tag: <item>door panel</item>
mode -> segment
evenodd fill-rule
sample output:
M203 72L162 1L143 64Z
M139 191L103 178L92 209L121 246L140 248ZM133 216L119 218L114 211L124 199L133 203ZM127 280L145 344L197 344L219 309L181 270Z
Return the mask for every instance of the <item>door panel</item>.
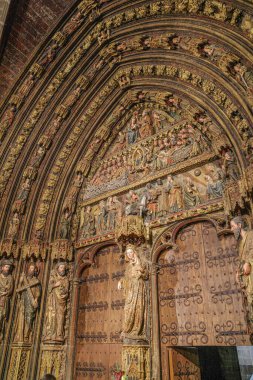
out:
M96 266L88 268L83 274L80 295L78 315L77 337L76 358L76 379L90 378L95 379L108 380L111 376L112 369L121 364L121 358L122 344L120 334L122 327L122 322L124 303L124 297L122 291L118 290L118 281L124 274L124 267L119 261L119 255L118 248L114 246L99 251L96 256Z
M199 362L198 352L197 349L192 349L189 353L189 349L175 349L169 348L168 355L169 353L170 373L169 380L201 380L201 372Z

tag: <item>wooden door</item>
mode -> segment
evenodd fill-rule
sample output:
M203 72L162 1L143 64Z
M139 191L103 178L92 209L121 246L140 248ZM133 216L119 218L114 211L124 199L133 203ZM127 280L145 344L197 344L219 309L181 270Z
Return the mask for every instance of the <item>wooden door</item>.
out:
M197 349L192 348L189 352L189 349L175 349L169 348L168 351L169 358L168 358L170 365L169 380L201 380L201 373L198 353Z
M179 248L178 253L171 250L163 252L159 259L160 272L158 276L158 288L160 335L162 358L162 368L166 379L169 371L166 351L168 346L201 346L222 345L226 346L250 344L248 334L242 295L235 281L235 274L237 266L238 255L233 235L223 235L218 238L214 225L208 221L188 225L181 229L177 235L176 242Z
M94 379L107 380L112 378L112 372L117 366L121 366L121 362L122 342L120 336L124 305L124 296L122 291L118 290L118 282L124 274L124 266L120 264L118 248L114 246L102 249L96 254L96 266L88 268L83 274L80 294L78 316L76 356L75 379Z

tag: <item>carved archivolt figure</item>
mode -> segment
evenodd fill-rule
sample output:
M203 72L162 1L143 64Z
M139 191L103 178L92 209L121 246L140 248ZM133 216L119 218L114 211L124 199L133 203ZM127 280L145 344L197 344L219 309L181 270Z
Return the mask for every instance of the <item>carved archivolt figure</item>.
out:
M69 280L67 274L67 270L65 262L60 262L56 264L55 270L53 270L49 280L48 293L49 293L48 298L46 312L45 323L45 327L43 339L44 341L55 342L63 343L65 338L65 321L67 309L67 302L69 294Z
M10 222L9 228L7 236L8 236L8 238L16 240L18 236L18 233L20 224L20 220L18 212L15 211L12 218Z
M0 262L0 344L3 339L5 331L5 326L6 322L8 319L9 315L10 303L10 299L12 295L14 286L14 282L13 277L11 272L12 270L13 265L11 261L9 260L5 260L5 259Z
M146 265L141 262L134 247L129 245L126 250L126 260L128 261L124 280L119 282L118 287L120 289L124 288L125 292L124 322L123 326L122 335L124 338L135 339L146 339L146 330L147 308L147 292L145 282L148 278L148 270Z
M244 220L239 216L232 219L231 224L231 229L234 233L235 237L239 244L239 267L236 275L237 281L241 287L245 295L245 298L247 302L248 319L250 324L251 330L253 329L253 268L252 270L253 262L253 230L245 231L245 225Z
M41 291L41 284L38 278L38 268L34 263L30 263L29 268L28 266L27 274L23 273L20 279L19 286L17 290L18 298L19 299L18 306L17 318L16 322L15 331L14 342L21 342L30 341L32 336L34 322L38 311L40 301Z

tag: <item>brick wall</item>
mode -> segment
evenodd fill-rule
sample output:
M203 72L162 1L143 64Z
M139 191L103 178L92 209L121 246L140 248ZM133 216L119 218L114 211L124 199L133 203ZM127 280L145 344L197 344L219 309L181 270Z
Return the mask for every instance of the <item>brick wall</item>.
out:
M3 99L5 94L11 87L24 68L30 57L34 51L53 26L58 22L68 8L73 4L75 0L19 0L13 6L7 20L5 35L6 44L0 59L0 103Z

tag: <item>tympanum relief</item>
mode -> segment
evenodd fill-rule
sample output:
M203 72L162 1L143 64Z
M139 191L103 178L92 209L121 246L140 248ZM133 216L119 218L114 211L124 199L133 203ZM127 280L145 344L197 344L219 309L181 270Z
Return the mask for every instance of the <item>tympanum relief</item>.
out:
M162 220L173 214L196 208L200 205L209 204L223 196L225 184L229 181L237 181L240 176L234 153L225 135L221 133L219 128L204 111L193 109L190 102L170 93L166 98L167 111L143 105L134 108L130 115L126 125L119 133L106 153L103 160L94 175L89 176L82 189L81 196L83 203L80 214L79 239L83 240L115 230L116 223L120 223L123 217L129 215L140 215L147 224L157 220ZM63 213L63 226L68 222Z

